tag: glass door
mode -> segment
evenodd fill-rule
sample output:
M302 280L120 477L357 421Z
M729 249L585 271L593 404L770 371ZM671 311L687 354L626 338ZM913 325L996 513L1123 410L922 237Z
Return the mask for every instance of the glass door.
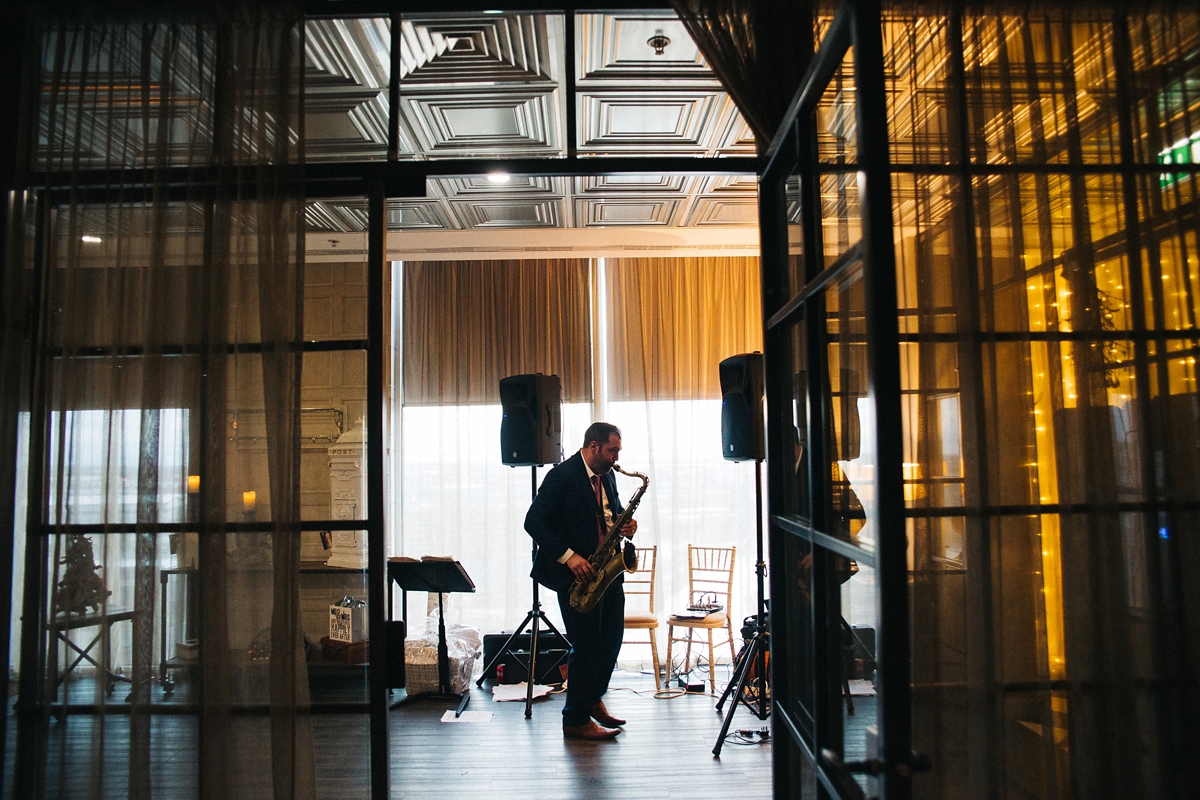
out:
M762 226L779 232L773 247L763 235L764 297L786 298L765 312L767 323L770 525L772 578L777 797L911 797L911 754L909 635L900 381L890 183L879 8L869 3L842 5L835 17L817 22L823 36L792 116L782 130L760 184Z

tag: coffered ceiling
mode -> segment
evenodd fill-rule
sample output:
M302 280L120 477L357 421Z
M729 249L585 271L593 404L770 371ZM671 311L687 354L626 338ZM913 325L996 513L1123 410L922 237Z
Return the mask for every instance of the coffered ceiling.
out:
M753 156L755 143L748 127L677 18L671 11L577 14L571 82L567 80L566 18L560 14L425 15L401 18L400 160L565 158L568 151L568 102L574 102L574 144L578 157ZM509 176L505 183L480 175L429 178L426 198L393 200L388 207L391 230L483 230L532 228L753 226L756 222L756 186L753 176L618 174L586 177ZM338 162L386 158L390 24L387 19L311 20L307 27L306 156L309 162ZM361 230L366 216L361 202L314 201L307 217L312 230L347 233ZM647 41L656 36L669 39L660 56Z

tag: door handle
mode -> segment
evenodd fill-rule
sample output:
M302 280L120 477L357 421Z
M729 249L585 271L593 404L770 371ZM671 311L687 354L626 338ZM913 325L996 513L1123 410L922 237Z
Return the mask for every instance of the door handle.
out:
M821 763L834 778L840 791L846 796L858 800L865 800L865 794L853 777L854 773L866 774L877 777L888 770L888 764L880 759L874 758L843 762L838 754L830 749L824 747L821 751ZM904 761L896 763L893 768L901 777L908 777L914 773L932 770L932 760L927 756L914 752Z

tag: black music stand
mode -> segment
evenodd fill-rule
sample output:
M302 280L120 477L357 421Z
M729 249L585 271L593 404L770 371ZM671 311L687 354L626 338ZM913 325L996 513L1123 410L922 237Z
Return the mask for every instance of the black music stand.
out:
M424 698L452 700L458 702L455 717L459 716L468 704L470 696L470 688L460 695L451 692L449 661L442 598L442 593L475 592L475 585L458 561L432 559L419 561L389 560L387 565L389 580L396 582L403 591L419 591L434 592L438 593L439 613L438 667L439 679L439 691L407 696L391 706L396 706L413 699Z

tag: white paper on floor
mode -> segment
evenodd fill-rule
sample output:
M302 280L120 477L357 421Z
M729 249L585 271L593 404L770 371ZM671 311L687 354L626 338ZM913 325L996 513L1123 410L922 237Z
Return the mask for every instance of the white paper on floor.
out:
M875 688L871 682L861 679L850 679L848 685L851 696L874 696L876 693Z
M456 717L454 710L446 710L441 720L444 723L452 723L465 722L470 723L485 722L489 722L493 716L493 712L485 711L464 711L460 716Z
M527 686L525 682L517 684L499 684L492 687L493 701L499 702L510 701L525 701L527 693ZM534 684L533 689L533 697L537 698L548 694L552 691L551 687Z

